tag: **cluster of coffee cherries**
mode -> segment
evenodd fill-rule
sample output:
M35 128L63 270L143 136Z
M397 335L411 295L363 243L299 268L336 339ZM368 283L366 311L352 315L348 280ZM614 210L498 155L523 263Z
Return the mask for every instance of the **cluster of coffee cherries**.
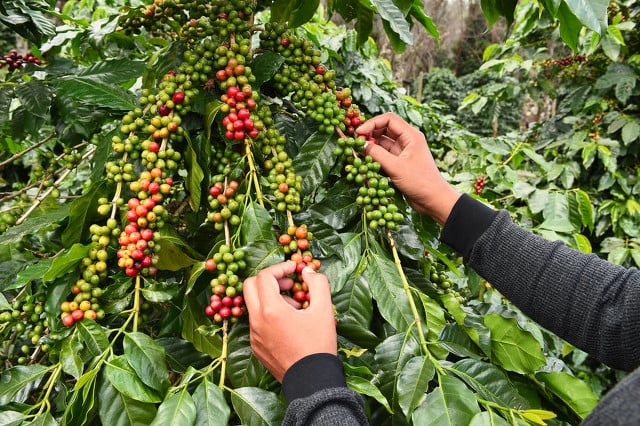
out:
M427 275L433 285L444 293L448 293L453 295L459 303L463 303L465 299L456 289L452 280L446 273L445 266L441 263L431 260L427 270L428 274Z
M279 243L283 246L284 253L288 259L296 263L296 272L290 277L295 281L290 291L290 296L296 301L300 303L303 309L308 307L310 300L308 290L308 286L304 281L302 277L302 271L306 266L316 271L320 269L321 263L320 259L314 259L310 247L310 243L313 238L312 233L308 231L307 226L303 224L299 226L292 225L288 227L287 232L280 235L278 239Z
M210 209L206 219L214 224L214 228L218 231L223 231L225 222L232 226L239 226L241 221L239 213L244 202L244 194L238 194L239 182L236 180L230 180L225 184L222 176L217 176L219 180L210 187L208 198Z
M483 189L486 185L486 182L484 177L480 176L475 178L474 185L475 193L478 195L482 194L483 190Z
M121 233L116 219L109 218L103 226L92 224L89 230L91 234L92 245L87 256L82 259L81 266L81 275L71 288L73 299L62 303L60 308L62 312L61 317L62 323L66 326L71 326L76 322L84 318L94 320L104 318L104 312L99 305L99 299L102 295L102 285L107 281L109 274L108 270L109 248L116 237Z
M14 199L9 207L0 212L0 234L4 233L11 227L15 225L18 219L32 203L31 197L27 193L22 193Z
M44 292L36 295L32 294L27 295L12 301L8 310L0 311L0 336L8 331L8 335L0 345L0 361L6 361L23 365L27 363L28 359L27 355L33 351L34 346L39 344L41 337L48 333L48 324L45 317L44 306L46 299ZM43 345L42 349L45 351L49 348Z
M390 230L396 229L404 217L395 203L395 190L391 184L389 178L380 174L381 165L369 156L362 158L358 156L348 156L344 170L346 174L346 180L359 185L356 203L364 209L369 228L373 230L384 227ZM355 142L352 146L362 146L362 142ZM346 150L354 148L347 145ZM356 138L361 140L364 138Z
M11 49L8 55L4 55L0 61L0 69L7 67L9 73L21 68L28 63L32 63L37 65L41 65L42 61L37 57L30 52L29 52L24 55L19 54L17 50Z
M229 113L222 119L222 124L225 130L225 137L229 140L243 141L247 136L253 139L257 137L259 133L259 129L255 125L254 121L251 117L251 110L255 109L256 103L252 97L253 93L250 85L245 85L241 90L236 86L229 86L225 95L222 95L221 100L229 106Z
M147 31L159 36L172 33L170 22L177 21L179 22L186 19L183 5L173 0L154 0L151 4L132 9L125 14L120 16L119 21L120 28L126 32L137 34L143 28Z
M224 320L229 319L234 322L244 315L246 311L242 294L242 280L239 275L246 267L245 257L246 253L241 249L237 249L233 250L230 245L222 244L214 255L205 261L205 269L217 275L210 282L212 293L210 297L210 303L205 308L205 314L218 323Z
M162 204L165 196L171 193L173 181L172 177L164 177L161 169L155 168L150 171L143 171L140 175L140 179L130 183L130 189L139 196L128 199L126 217L129 222L121 233L118 241L121 248L117 251L118 259L118 264L128 276L134 277L140 274L144 276L152 276L156 274L157 252L160 248L156 241L156 230L162 228L168 217L168 212Z

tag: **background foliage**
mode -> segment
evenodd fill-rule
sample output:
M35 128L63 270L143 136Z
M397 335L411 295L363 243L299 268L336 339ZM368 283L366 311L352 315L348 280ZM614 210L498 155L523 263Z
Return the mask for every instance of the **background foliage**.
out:
M27 63L16 71L0 68L1 203L0 277L0 424L280 424L285 408L279 385L250 353L246 319L221 327L203 313L211 291L204 261L220 248L221 238L207 222L207 191L218 172L215 153L230 145L220 130L219 87L196 98L185 125L191 143L175 146L181 152L168 225L162 229L159 274L136 282L116 266L113 247L100 299L105 316L97 321L84 319L67 328L60 321L60 307L83 272L83 262L94 245L92 225L106 222L97 211L101 197L113 197L115 187L104 167L118 157L111 142L127 113L135 109L142 90L155 90L169 70L177 70L188 47L174 32L188 16L163 10L167 26L133 31L122 26L126 18L142 18L147 2L69 1L58 11L53 2L20 0L0 5L0 22L29 41L31 50L44 64ZM380 59L378 46L370 37L375 21L381 21L388 42L400 53L412 40L412 26L421 26L436 40L441 36L420 1L334 1L318 11L318 2L276 0L259 2L256 23L291 23L299 36L321 51L321 62L335 73L336 88L348 88L364 116L393 111L424 131L441 169L452 183L497 208L507 208L517 222L537 233L626 266L640 266L638 74L638 2L481 2L489 26L502 17L511 25L507 42L486 46L481 68L464 76L438 69L406 87L395 81L389 63ZM400 199L397 204L407 217L390 233L369 228L356 199L358 189L346 180L340 161L332 156L339 135L321 136L308 108L295 107L272 87L280 59L262 63L254 50L251 64L262 103L271 109L274 125L286 139L285 148L302 183L301 210L290 217L314 233L311 250L332 282L341 353L349 386L364 394L371 424L576 424L589 413L602 394L622 377L527 319L437 240L438 228L431 220L414 215ZM272 204L261 205L253 186L248 185L236 239L247 254L247 274L286 258L276 236L286 225L287 217ZM251 169L265 182L269 172L260 162ZM348 26L337 26L326 19L339 14Z

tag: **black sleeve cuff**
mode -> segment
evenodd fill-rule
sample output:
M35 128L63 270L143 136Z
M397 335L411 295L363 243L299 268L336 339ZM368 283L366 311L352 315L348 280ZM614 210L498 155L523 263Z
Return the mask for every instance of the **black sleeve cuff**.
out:
M287 404L298 398L307 397L320 390L329 388L346 387L346 383L341 360L337 356L327 353L318 353L304 357L291 366L285 373L282 383L282 387Z
M466 194L463 194L455 204L445 224L441 233L440 240L463 255L464 259L468 259L472 249L478 239L492 223L498 212Z

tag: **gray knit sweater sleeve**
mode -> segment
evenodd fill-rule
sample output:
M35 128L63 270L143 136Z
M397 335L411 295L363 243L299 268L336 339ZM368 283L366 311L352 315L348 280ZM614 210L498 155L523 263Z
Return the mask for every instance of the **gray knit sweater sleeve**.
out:
M640 273L636 268L628 269L609 263L595 255L587 255L567 247L562 243L549 241L514 224L506 211L488 213L482 209L491 210L469 197L464 196L455 207L441 235L442 241L462 253L470 266L531 318L543 326L611 367L624 370L632 370L640 365ZM474 222L479 229L461 234L456 231L468 227L468 222ZM486 229L478 218L484 217ZM477 239L469 238L475 231Z

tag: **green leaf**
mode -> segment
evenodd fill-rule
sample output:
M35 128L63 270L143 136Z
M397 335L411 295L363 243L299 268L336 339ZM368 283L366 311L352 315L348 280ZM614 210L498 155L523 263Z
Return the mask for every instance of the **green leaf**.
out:
M423 2L420 0L414 0L411 8L410 15L417 20L436 41L440 42L440 34L436 26L433 22L431 18L424 13L423 8Z
M481 7L484 15L489 27L493 26L498 20L500 16L504 16L507 22L507 25L510 26L514 19L514 12L517 4L517 0L481 0Z
M125 356L121 355L114 358L107 363L105 369L109 381L119 392L128 397L137 401L151 403L159 402L162 400L160 395L143 383L126 360Z
M607 9L609 2L608 0L565 0L563 1L583 25L597 33L602 33L607 24Z
M27 423L22 423L22 426L58 426L59 424L53 417L50 412L44 412L44 413L34 418L31 422Z
M204 378L193 394L193 398L197 413L195 422L195 426L211 426L224 425L228 424L230 413L230 409L220 388Z
M80 197L72 202L69 209L69 219L67 227L63 233L62 238L65 246L70 246L71 244L78 243L83 239L91 224L95 223L98 218L97 210L98 206L98 199L105 196L107 192L105 186L105 181L101 180L100 182L91 186L89 190Z
M75 323L75 324L80 336L81 341L88 350L92 356L100 356L109 346L109 342L103 328L93 320L84 319Z
M517 388L512 383L510 379L505 372L495 365L480 360L472 359L463 359L452 365L450 371L461 379L476 392L482 399L493 402L498 405L515 409L525 409L529 408L529 404L527 400L520 395Z
M122 58L120 59L108 59L96 62L78 72L78 77L91 78L112 85L125 82L136 79L142 76L146 68L146 62L130 58Z
M155 340L157 343L165 349L165 356L172 371L183 373L191 366L195 368L203 368L211 361L210 357L196 350L191 342L175 337L166 337Z
M36 80L32 80L16 87L14 92L22 104L30 113L39 117L45 118L49 118L49 110L51 106L51 100L53 96L54 90L43 82Z
M389 337L376 347L374 356L375 364L380 373L376 377L378 381L373 383L377 385L390 403L392 408L399 406L397 387L398 379L405 364L419 353L419 348L416 340L410 335L403 333L398 333Z
M25 414L15 411L0 411L0 423L4 426L20 426L25 418Z
M37 364L25 366L16 366L2 372L0 376L0 405L6 405L13 401L17 394L32 385L39 383L42 378L49 370L47 367ZM18 402L23 402L29 395L24 395Z
M402 11L390 0L371 0L381 18L388 23L390 27L399 37L405 44L413 44L413 37L408 23Z
M0 245L2 245L21 240L24 236L36 234L67 217L69 213L69 204L61 204L56 210L47 211L30 217L21 224L10 228L0 237Z
M260 270L277 263L284 261L284 253L281 245L274 239L268 240L259 240L253 241L242 247L246 254L245 260L247 267L246 272L248 276L256 275Z
M295 28L302 25L310 20L317 10L319 4L319 0L313 0L309 1L301 0L274 0L271 8L272 22L288 22L291 28Z
M252 59L251 66L252 72L256 79L254 83L252 83L252 87L261 87L263 83L270 80L275 74L284 62L284 57L271 51L265 51L265 52L257 55Z
M129 364L137 374L141 381L148 386L160 392L165 392L169 385L169 373L166 364L164 348L159 345L149 336L143 333L137 332L125 333L123 344L124 353Z
M188 268L199 261L190 256L193 252L189 245L187 245L180 237L169 235L163 235L158 239L157 243L161 245L161 249L158 253L158 261L157 266L159 270L177 271L184 268Z
M488 314L484 316L484 323L491 331L491 342L492 350L491 357L492 361L501 366L507 370L525 374L533 373L539 368L546 364L546 359L538 342L531 333L520 328L515 318L505 318L498 314Z
M335 255L322 259L322 270L324 274L331 278L331 291L334 296L343 299L345 299L341 294L345 285L359 265L361 258L361 239L360 234L350 233L338 234L342 242L341 249L341 256ZM350 310L349 305L354 301L349 301L341 307L345 309L338 308L339 312L346 313ZM365 289L366 296L357 299L361 301L370 300L371 297L369 291L366 291L366 285L362 285ZM339 301L334 298L334 304L338 307ZM346 293L351 293L354 289L348 290L347 288ZM355 295L352 294L346 297L352 297Z
M406 331L415 320L411 311L407 294L403 288L401 279L395 263L379 254L376 253L371 256L366 273L368 284L372 294L378 305L381 314L397 331Z
M143 426L149 424L149 420L155 417L157 412L155 404L142 402L129 398L120 392L108 381L106 377L102 377L98 388L99 410L99 416L103 424L113 426Z
M584 191L580 189L575 191L575 196L578 203L578 207L582 221L582 224L587 227L592 232L594 228L594 220L593 205L588 194Z
M543 211L544 222L538 226L544 229L560 232L565 232L569 233L575 231L569 219L569 207L566 195L561 193L549 193L549 199Z
M71 248L62 255L55 258L49 268L42 277L43 282L53 281L53 280L66 274L77 266L81 262L83 258L88 256L89 248L90 247L79 244L74 244Z
M247 243L260 240L276 240L276 235L274 228L273 219L265 207L256 202L251 202L244 210L242 216L242 222L240 227L240 231L243 243Z
M128 111L137 108L134 95L115 85L104 83L93 78L79 77L70 77L56 81L57 86L62 96L67 96L78 99L85 103L99 107L111 109L119 111Z
M173 394L163 401L159 407L156 416L150 424L150 426L178 426L193 425L196 419L197 413L195 402L185 387L181 391Z
M254 426L281 426L284 416L285 408L276 394L256 387L242 387L234 390L231 394L231 400L235 411L243 424Z
M423 356L419 356L411 359L403 367L398 380L397 390L399 395L399 404L404 414L409 418L416 408L421 405L425 398L429 385L435 374L435 368L431 360Z
M185 304L181 314L183 324L182 329L182 337L193 344L198 351L206 354L213 358L220 356L222 344L222 341L219 335L211 336L201 332L199 327L211 325L211 321L204 313L204 306L201 306L193 294L190 294L185 297Z
M249 338L249 328L247 323L238 323L234 325L229 334L229 342L227 372L227 376L232 385L236 388L245 387L260 387L263 383L263 378L270 375L265 367L254 355L251 349Z
M582 28L582 24L569 7L565 1L562 1L558 10L557 17L559 21L560 34L563 41L575 52L578 48L579 35Z
M356 14L357 20L355 24L355 29L357 33L357 40L358 46L363 46L368 40L373 28L373 18L374 14L372 9L364 5L360 1L355 2Z
M583 419L591 412L598 402L598 398L588 384L582 380L565 372L542 372L536 373L536 379L543 383L547 389L558 397L563 401L582 419Z
M41 279L46 272L51 266L54 259L51 258L47 259L42 259L35 263L25 265L25 268L17 274L13 283L5 288L0 288L3 290L8 290L22 288L31 283L32 281Z
M306 195L311 193L325 181L335 161L333 151L336 146L336 135L316 132L305 141L297 155L293 160L294 166L297 174L303 178L302 185L302 192Z
M413 423L417 425L426 424L434 426L447 426L466 425L470 423L472 418L481 411L480 410L474 394L465 386L463 382L456 378L451 376L439 376L439 386L427 395L425 402L415 410L412 416Z
M622 129L621 136L622 134L622 140L625 145L629 144L637 139L640 134L640 124L636 121L629 121Z
M443 329L438 339L438 343L452 353L460 357L469 357L478 358L481 356L478 353L476 345L465 330L459 324L447 324Z
M196 211L199 209L202 195L201 185L204 178L204 173L200 165L197 160L197 155L193 148L189 145L186 149L185 156L189 169L186 179L186 185L189 192L189 204L192 210Z
M82 343L78 341L74 333L72 337L64 340L60 352L60 359L64 372L78 379L83 375L83 361L79 354L83 348Z
M386 408L389 413L394 413L389 404L389 403L385 397L376 386L366 379L358 376L347 376L346 379L347 386L360 394L368 396L373 398L382 405Z
M577 233L573 234L574 241L578 250L584 253L592 253L592 247L589 239L583 235L581 234Z
M337 231L342 229L361 212L361 207L356 204L354 196L346 195L343 193L336 195L330 196L315 204L310 212L311 216L327 224Z
M474 416L468 426L510 426L511 424L501 417L494 411L484 411L479 413Z

